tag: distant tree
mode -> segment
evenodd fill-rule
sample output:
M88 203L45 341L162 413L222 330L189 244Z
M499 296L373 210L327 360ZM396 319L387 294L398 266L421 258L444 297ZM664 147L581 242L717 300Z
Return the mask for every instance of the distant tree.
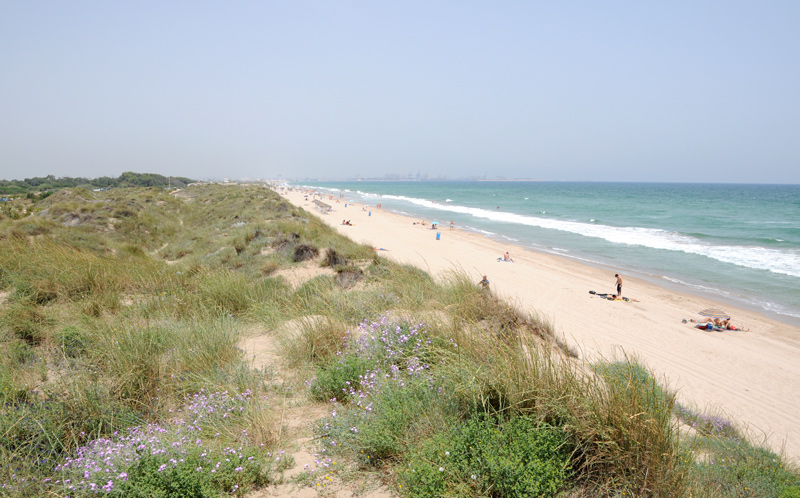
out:
M81 187L89 189L96 188L127 187L166 187L171 186L180 188L195 181L184 177L168 177L160 174L146 173L124 172L117 179L105 176L94 179L65 177L57 178L53 175L42 177L27 178L23 180L0 180L0 194L9 195L27 194L29 192L42 192L65 188L72 188Z

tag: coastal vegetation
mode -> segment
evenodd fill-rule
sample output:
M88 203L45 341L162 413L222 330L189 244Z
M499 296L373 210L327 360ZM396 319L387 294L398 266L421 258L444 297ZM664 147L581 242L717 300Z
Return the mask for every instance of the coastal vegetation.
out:
M79 187L91 189L101 189L125 187L170 187L181 188L195 181L184 177L168 177L160 174L146 173L124 172L119 177L115 178L105 176L91 179L79 177L61 177L57 178L53 175L41 177L26 178L22 180L0 180L0 195L9 196L40 193L66 188L74 188Z
M171 193L155 186L104 190L65 188L38 200L17 216L0 217L0 496L250 496L260 488L289 484L317 489L321 496L378 486L397 496L795 497L800 496L800 475L787 459L758 444L731 421L676 403L674 394L636 358L622 357L591 365L580 359L533 310L518 310L459 272L440 278L378 256L371 247L353 243L263 185L193 185ZM274 362L256 362L259 351L248 346L255 337L271 345ZM313 460L304 466L297 462L302 444L312 444ZM294 435L299 425L311 431L302 443Z

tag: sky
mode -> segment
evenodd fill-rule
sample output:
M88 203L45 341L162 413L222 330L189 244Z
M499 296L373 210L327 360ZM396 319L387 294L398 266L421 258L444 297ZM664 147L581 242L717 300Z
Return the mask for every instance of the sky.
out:
M389 174L457 178L477 176L577 181L800 183L800 1L497 1L200 1L49 1L0 1L0 180L50 175L95 178L129 171L204 179L281 178L287 179L377 177Z

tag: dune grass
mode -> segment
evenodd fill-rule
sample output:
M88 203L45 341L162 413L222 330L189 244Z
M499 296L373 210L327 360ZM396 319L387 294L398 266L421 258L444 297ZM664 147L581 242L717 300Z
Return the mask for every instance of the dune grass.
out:
M320 462L334 456L358 472L380 473L399 496L796 496L800 483L796 470L785 459L751 442L734 425L675 404L675 396L633 357L587 366L553 333L551 325L475 286L474 279L458 272L434 280L429 274L376 256L372 248L353 243L260 185L190 187L172 197L161 189L115 189L96 193L72 188L37 202L34 215L0 221L0 495L19 496L50 495L90 496L111 491L126 496L243 496L248 490L280 480L281 471L292 462L271 455L281 446L282 419L271 398L289 396L284 386L272 384L269 375L250 368L238 348L244 331L256 326L281 333L281 353L298 375L313 372L299 397L331 403L335 415L319 421ZM278 271L300 265L328 265L339 273L353 273L350 281L322 274L292 288ZM297 253L321 253L321 261L295 261ZM93 469L101 452L108 456L107 473Z

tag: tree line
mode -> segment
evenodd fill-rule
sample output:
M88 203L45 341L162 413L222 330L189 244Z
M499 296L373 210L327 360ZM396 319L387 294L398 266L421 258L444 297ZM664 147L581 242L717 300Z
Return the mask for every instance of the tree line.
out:
M116 178L106 176L90 179L79 177L63 177L57 178L53 175L48 175L44 177L25 178L24 180L0 180L0 193L7 195L18 195L36 192L43 192L66 188L78 187L91 188L146 187L166 187L170 186L180 188L196 180L183 177L168 177L160 174L125 172Z

